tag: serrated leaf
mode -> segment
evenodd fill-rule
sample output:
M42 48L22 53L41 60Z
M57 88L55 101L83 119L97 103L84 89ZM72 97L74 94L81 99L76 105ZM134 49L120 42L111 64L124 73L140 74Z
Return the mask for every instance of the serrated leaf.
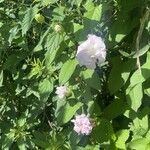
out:
M52 52L53 48L55 50L59 45L62 41L63 40L63 36L61 34L57 33L50 33L47 37L45 45L45 49L46 47L48 51L51 50Z
M59 83L61 84L65 84L70 78L74 72L75 69L78 63L76 59L71 59L73 60L69 60L64 63L60 71L59 76Z
M47 40L45 44L45 49L46 47L47 51L45 55L45 59L46 59L45 63L48 68L55 59L57 53L60 47L60 45L64 38L63 35L62 35L58 33L56 34L52 34L48 35Z
M21 24L22 31L22 35L25 35L28 30L30 29L32 21L37 13L38 13L39 9L38 10L38 5L36 5L33 7L28 8L26 12L23 20Z

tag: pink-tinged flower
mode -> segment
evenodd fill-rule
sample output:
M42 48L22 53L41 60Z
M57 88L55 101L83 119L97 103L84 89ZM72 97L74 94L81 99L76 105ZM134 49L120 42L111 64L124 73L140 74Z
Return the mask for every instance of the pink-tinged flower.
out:
M106 47L101 37L99 37L95 35L89 34L88 37L88 39L78 46L77 54L76 55L77 59L79 62L80 66L84 66L83 65L90 69L95 69L96 67L96 63L101 64L105 61L106 57Z
M60 99L61 99L65 98L68 94L69 92L67 87L65 86L60 86L56 88L56 92L55 92Z
M89 135L91 133L93 126L92 128L92 123L90 121L89 117L84 114L80 114L82 115L78 115L75 117L76 118L70 121L74 123L74 129L78 134Z

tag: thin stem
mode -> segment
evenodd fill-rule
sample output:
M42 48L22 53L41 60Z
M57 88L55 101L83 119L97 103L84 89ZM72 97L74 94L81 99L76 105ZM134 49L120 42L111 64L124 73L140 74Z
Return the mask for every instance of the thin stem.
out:
M144 28L145 23L148 19L149 18L150 10L149 8L147 8L145 13L141 20L140 21L140 27L137 35L135 49L136 47L137 55L137 65L140 73L141 75L141 69L140 58L139 54L140 48L140 42Z

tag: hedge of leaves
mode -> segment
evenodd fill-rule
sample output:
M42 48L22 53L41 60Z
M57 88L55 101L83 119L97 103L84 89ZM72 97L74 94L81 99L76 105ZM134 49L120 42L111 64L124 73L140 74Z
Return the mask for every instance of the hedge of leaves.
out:
M114 150L125 149L136 150L150 150L150 62L150 0L0 0L0 149L5 150L39 150ZM84 41L86 41L89 34L95 35L102 38L106 46L106 59L104 63L97 64L95 69L89 69L85 66L80 66L76 56L78 46ZM86 114L92 123L92 131L88 135L76 133L74 129L74 123L72 119L81 114ZM56 93L56 89L61 86L65 86L69 92L61 99Z

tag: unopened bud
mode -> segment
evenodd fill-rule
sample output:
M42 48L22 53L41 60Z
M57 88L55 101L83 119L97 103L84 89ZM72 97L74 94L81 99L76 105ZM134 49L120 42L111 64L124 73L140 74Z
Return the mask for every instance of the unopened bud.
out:
M35 15L35 19L37 22L42 24L45 20L44 16L38 13L38 14Z
M57 24L57 26L56 24L54 28L55 32L60 32L58 33L63 32L63 28L62 25Z

